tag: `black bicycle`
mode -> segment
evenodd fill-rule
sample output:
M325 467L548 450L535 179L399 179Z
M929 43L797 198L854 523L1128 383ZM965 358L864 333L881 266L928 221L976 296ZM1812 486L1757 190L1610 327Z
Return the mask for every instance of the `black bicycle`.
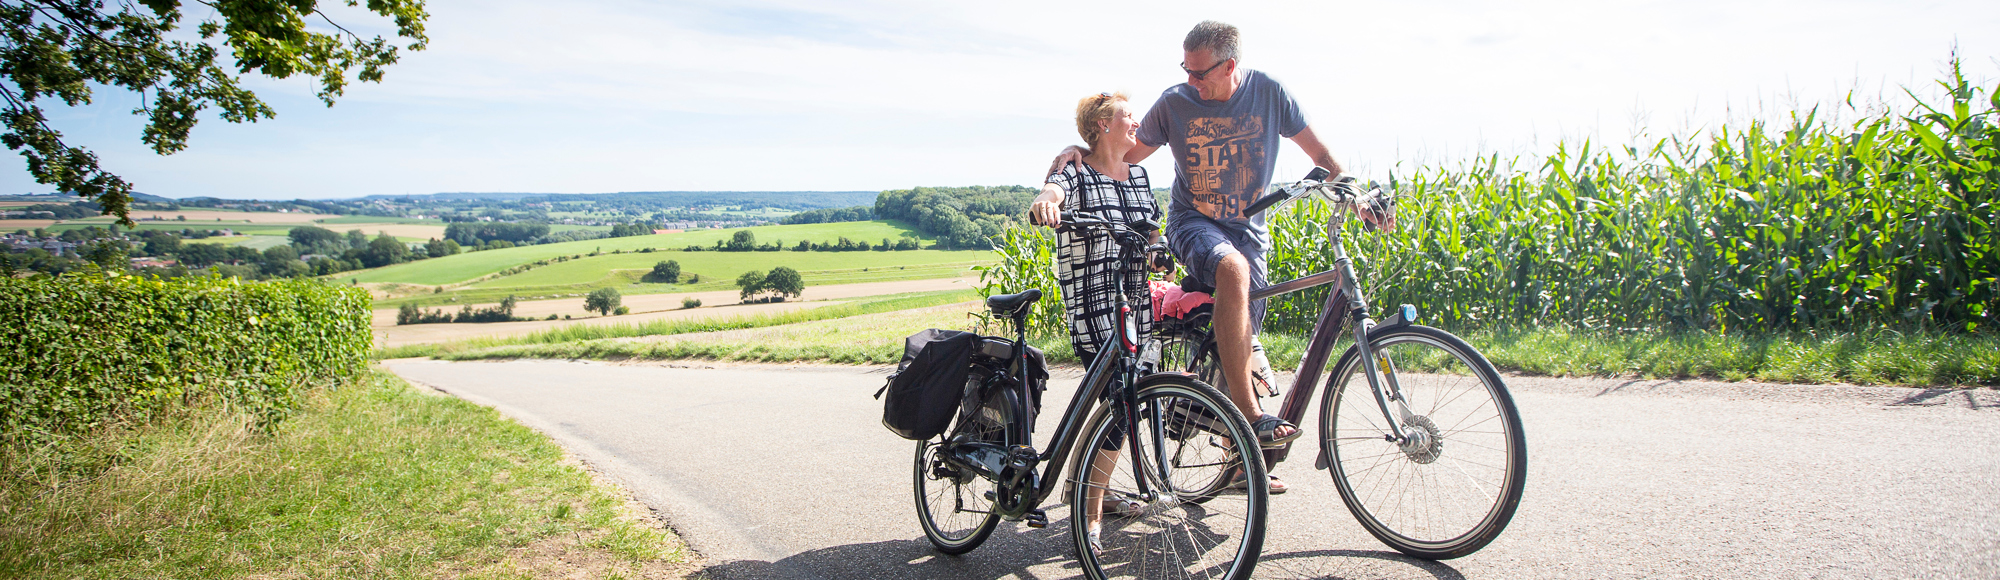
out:
M1067 488L1075 546L1085 574L1091 578L1249 578L1262 548L1268 489L1261 460L1252 460L1260 447L1249 423L1221 392L1184 372L1144 374L1137 354L1141 340L1129 306L1137 297L1120 295L1119 345L1094 360L1065 412L1047 451L1033 448L1026 334L1027 314L1042 292L1032 290L989 297L986 306L1015 325L1015 339L984 338L976 351L967 391L973 398L943 435L917 444L914 467L915 502L925 536L942 552L959 555L982 545L1003 519L1043 528L1048 518L1039 506L1060 486ZM1119 225L1090 215L1064 214L1065 227L1094 228L1111 235L1121 248L1120 260L1143 260L1147 237L1157 224ZM1181 493L1239 470L1248 472L1251 485L1241 492L1197 496Z
M1474 553L1497 537L1513 517L1523 494L1526 468L1525 440L1518 412L1500 375L1476 349L1444 330L1415 324L1418 312L1405 304L1380 325L1373 320L1342 238L1342 225L1348 212L1368 206L1375 212L1393 211L1394 201L1377 189L1362 193L1352 182L1322 182L1328 172L1317 167L1309 177L1254 202L1244 213L1249 216L1302 195L1315 195L1337 206L1325 226L1334 269L1252 290L1253 301L1333 283L1311 333L1311 338L1278 416L1300 425L1314 388L1338 339L1351 333L1353 343L1338 358L1322 398L1319 428L1321 450L1316 468L1329 470L1347 508L1373 536L1405 554L1428 559L1451 559ZM1226 385L1205 307L1181 318L1167 320L1154 329L1163 368L1185 370L1220 388ZM1289 454L1290 445L1266 451L1266 462L1273 467Z

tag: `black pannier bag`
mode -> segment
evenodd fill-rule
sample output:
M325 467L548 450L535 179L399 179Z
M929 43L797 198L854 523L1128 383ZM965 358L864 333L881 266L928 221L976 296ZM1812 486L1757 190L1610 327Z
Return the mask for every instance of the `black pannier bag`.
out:
M967 385L972 355L978 346L979 336L969 332L951 330L929 329L906 337L904 352L897 371L890 376L884 389L887 394L882 424L900 437L911 440L926 440L936 437L946 429L959 410Z

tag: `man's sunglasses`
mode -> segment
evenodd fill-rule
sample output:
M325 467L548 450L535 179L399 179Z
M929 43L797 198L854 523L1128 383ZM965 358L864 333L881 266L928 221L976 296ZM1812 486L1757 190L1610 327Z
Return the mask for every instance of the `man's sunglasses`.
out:
M1188 68L1185 62L1181 63L1180 66L1187 74L1197 80L1205 80L1206 75L1213 71L1224 64L1233 61L1233 59L1225 59L1214 64L1206 69L1199 71L1195 71Z

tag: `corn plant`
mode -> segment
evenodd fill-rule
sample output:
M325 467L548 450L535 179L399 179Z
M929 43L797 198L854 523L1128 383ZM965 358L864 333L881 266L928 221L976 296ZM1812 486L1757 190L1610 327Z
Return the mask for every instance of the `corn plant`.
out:
M991 240L1000 259L995 265L974 267L980 274L979 292L982 297L1019 292L1032 288L1041 290L1043 296L1030 313L1029 333L1037 336L1054 337L1067 336L1067 324L1059 286L1054 267L1055 241L1052 231L1042 228L1011 225Z
M1430 320L1458 326L1566 324L1599 329L1784 332L1814 329L1992 331L2000 321L2000 235L1995 229L2000 181L2000 94L1969 85L1954 63L1951 79L1942 83L1950 104L1935 107L1922 101L1907 115L1883 114L1840 125L1820 120L1817 109L1797 114L1779 128L1762 122L1607 150L1590 142L1561 145L1534 164L1490 156L1448 167L1423 167L1389 185L1402 196L1398 233L1368 233L1350 221L1349 245L1376 304L1416 303ZM1273 216L1272 280L1281 280L1326 269L1323 233L1328 207L1302 202ZM1274 301L1269 325L1297 331L1310 324L1325 294L1304 292Z

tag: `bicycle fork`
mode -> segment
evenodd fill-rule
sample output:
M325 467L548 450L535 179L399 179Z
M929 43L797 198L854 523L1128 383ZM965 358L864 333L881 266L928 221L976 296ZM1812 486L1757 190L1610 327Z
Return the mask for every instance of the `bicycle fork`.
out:
M1361 294L1358 284L1349 284L1352 288L1350 307L1356 318L1354 333L1355 347L1371 391L1386 421L1389 432L1384 435L1385 440L1406 448L1428 444L1429 432L1412 426L1416 416L1410 409L1400 387L1393 363L1387 355L1372 352L1368 335L1378 326L1368 314L1369 309L1365 298ZM1337 264L1348 282L1358 280L1351 261L1337 245ZM1396 315L1406 317L1413 316L1413 308L1406 307Z

